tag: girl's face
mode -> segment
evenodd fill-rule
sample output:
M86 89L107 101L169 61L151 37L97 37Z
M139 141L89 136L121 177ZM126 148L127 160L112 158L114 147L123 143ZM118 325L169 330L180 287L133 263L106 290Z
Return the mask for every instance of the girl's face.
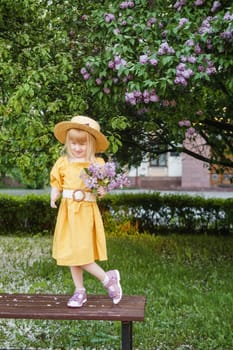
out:
M77 130L73 129L69 131L69 136L68 134L69 140L69 145L71 156L75 159L82 160L86 160L87 156L87 147L88 149L87 137L86 132L79 130Z

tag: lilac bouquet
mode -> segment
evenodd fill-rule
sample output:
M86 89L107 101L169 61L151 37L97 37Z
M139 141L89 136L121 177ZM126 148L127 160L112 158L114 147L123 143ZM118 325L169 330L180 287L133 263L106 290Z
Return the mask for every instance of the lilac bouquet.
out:
M110 191L114 189L122 188L125 186L129 185L129 181L126 174L118 170L114 162L107 162L103 165L101 165L96 163L92 163L89 167L84 169L86 171L82 177L85 184L89 189L96 193L99 187L104 187L106 191Z

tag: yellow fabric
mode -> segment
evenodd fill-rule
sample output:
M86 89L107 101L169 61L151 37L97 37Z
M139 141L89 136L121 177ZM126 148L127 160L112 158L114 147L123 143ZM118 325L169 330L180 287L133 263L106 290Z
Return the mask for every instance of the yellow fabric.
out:
M107 260L106 241L102 218L98 206L96 202L77 202L72 199L62 198L59 209L57 219L54 235L53 246L53 256L57 261L57 265L72 266L78 266L90 263L96 260ZM60 157L52 168L50 176L50 181L51 187L56 187L61 191L65 189L73 190L78 189L86 189L83 181L80 176L84 168L89 166L89 162L69 162L67 157ZM99 164L104 164L103 158L95 158Z

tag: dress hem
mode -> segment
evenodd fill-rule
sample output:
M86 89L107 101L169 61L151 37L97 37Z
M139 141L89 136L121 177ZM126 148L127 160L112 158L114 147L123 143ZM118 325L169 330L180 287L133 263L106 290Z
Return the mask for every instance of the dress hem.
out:
M58 266L81 266L93 263L96 261L107 261L108 259L107 257L105 258L94 259L94 260L86 262L81 262L83 263L77 262L73 262L67 263L69 262L64 262L61 260L57 259L53 257L56 261Z

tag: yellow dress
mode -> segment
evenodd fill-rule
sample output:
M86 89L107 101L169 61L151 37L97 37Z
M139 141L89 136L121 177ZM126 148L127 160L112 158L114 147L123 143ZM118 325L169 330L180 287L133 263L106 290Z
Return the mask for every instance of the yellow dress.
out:
M53 256L57 261L57 265L70 266L78 266L94 262L96 260L107 260L106 241L102 218L98 206L96 202L91 202L83 201L79 202L66 198L62 198L59 209L57 219L54 235L53 246ZM84 168L89 166L89 162L69 162L67 157L60 157L56 162L51 170L50 179L51 187L57 187L61 192L65 189L69 190L82 189L87 189L80 175ZM104 164L103 158L95 158L99 164Z

